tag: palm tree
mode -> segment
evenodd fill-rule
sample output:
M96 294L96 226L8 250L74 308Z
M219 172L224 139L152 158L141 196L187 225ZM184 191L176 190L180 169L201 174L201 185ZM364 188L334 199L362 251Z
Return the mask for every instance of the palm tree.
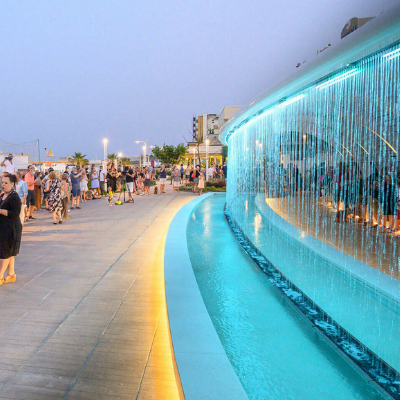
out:
M112 163L114 163L115 159L116 161L118 157L116 153L111 153L113 154L108 154L108 160Z
M82 166L88 163L88 161L85 157L87 156L79 152L75 152L68 160L75 164L79 167L82 165Z
M122 165L125 166L130 166L131 164L131 159L128 157L122 157L121 160Z

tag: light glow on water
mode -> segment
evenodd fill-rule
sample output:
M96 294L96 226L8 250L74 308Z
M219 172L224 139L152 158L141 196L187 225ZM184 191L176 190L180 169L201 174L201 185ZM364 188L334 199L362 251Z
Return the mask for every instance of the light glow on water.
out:
M400 56L400 49L399 49L392 51L382 56L382 59L388 60L388 61Z
M316 86L316 89L321 90L338 83L346 79L347 79L356 74L360 72L356 69L358 68L354 68L328 81Z
M317 77L314 83L283 98L279 105L270 105L274 112L261 112L248 123L239 121L227 135L229 148L228 161L227 207L238 225L267 258L319 306L350 333L395 369L400 370L400 351L399 346L400 314L398 298L386 298L380 277L383 273L394 286L400 278L399 264L400 254L400 226L396 225L397 201L400 197L400 162L398 155L400 144L400 49L397 44L381 52L375 52L324 78ZM300 230L299 241L307 244L309 237L315 238L325 245L338 250L337 257L328 260L317 257L311 248L303 248L291 237L280 232L273 221L263 216L260 221L256 205L257 199L268 200L268 204L275 214ZM360 278L353 277L349 271L356 266L360 268ZM388 229L397 230L397 234L391 234ZM267 98L263 107L269 107Z
M225 350L250 399L292 400L351 399L368 400L385 398L363 378L324 340L315 331L282 297L259 269L242 250L229 228L223 214L224 196L217 195L206 200L195 209L196 218L191 218L187 232L188 248L195 275L205 304ZM251 220L263 222L257 215L251 202L249 209ZM206 214L209 222L209 232L204 232L204 218ZM299 294L287 291L288 296L295 298ZM266 227L260 226L260 240L263 236L261 232Z

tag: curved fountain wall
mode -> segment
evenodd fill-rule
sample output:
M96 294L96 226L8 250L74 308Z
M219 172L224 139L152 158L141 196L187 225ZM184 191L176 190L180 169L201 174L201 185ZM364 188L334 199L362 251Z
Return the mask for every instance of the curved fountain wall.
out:
M386 12L344 39L336 49L326 51L291 79L267 92L227 123L221 133L221 139L229 146L228 161L227 209L234 224L270 263L348 333L396 371L400 371L398 336L400 325L400 239L387 233L375 224L395 228L396 200L400 191L400 166L398 158L400 146L400 6Z

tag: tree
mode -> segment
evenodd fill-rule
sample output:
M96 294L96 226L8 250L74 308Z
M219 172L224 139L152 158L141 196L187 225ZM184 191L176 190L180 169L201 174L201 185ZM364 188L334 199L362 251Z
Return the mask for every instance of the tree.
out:
M224 162L228 155L228 146L223 145L221 151L222 158L222 162Z
M75 152L69 159L69 161L77 165L78 167L88 164L89 160L85 158L86 156L79 152Z
M131 164L131 159L128 157L122 157L121 160L123 166L130 166Z
M116 153L110 153L112 154L108 154L108 157L107 155L108 160L112 163L114 163L115 159L116 161L118 157Z
M161 160L161 162L167 165L178 163L181 159L188 151L188 147L181 143L177 146L169 145L163 145L163 147L155 146L152 150L153 155L154 153L155 158Z

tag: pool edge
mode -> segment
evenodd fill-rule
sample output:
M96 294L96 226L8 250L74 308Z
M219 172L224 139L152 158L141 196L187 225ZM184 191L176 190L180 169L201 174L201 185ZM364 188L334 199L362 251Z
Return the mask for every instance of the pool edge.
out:
M188 399L222 398L237 399L248 399L247 395L226 354L206 308L198 286L190 260L186 236L186 231L190 216L196 207L202 202L215 194L211 193L193 199L181 208L173 219L169 227L165 243L164 260L164 270L165 290L171 342L176 365L184 396Z

